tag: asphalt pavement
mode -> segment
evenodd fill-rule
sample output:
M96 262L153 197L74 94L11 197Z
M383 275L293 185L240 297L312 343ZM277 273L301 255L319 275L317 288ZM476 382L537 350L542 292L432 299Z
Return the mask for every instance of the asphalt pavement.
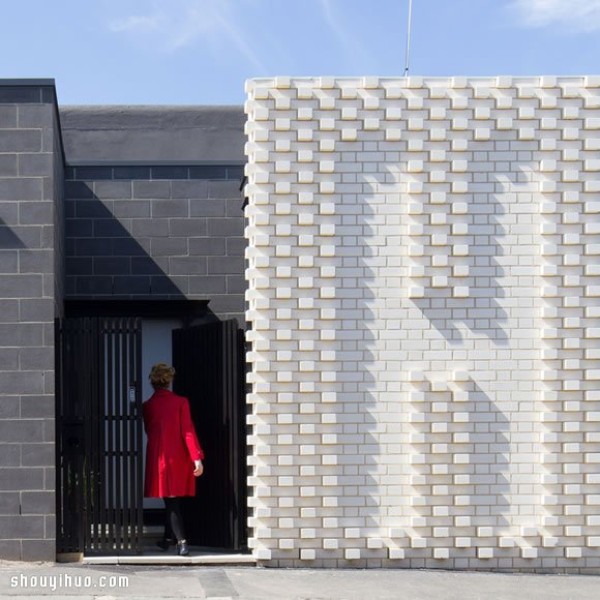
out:
M390 600L394 599L427 600L518 600L583 600L600 598L600 576L511 574L431 570L347 569L279 569L248 567L101 565L1 562L0 567L0 598L36 599L63 598L67 600L169 599L240 600Z

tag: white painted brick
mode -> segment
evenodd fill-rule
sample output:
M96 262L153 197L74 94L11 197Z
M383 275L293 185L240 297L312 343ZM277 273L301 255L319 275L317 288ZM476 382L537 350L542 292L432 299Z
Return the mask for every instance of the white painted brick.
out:
M498 130L508 130L512 129L513 125L513 120L510 118L506 117L502 117L497 119L497 126Z
M334 152L336 147L335 144L335 140L334 140L330 138L323 138L319 140L319 150L322 152Z
M474 139L477 141L486 141L490 139L490 137L491 133L489 128L487 128L479 127L475 129L474 134Z
M394 560L402 560L406 557L404 548L394 548L390 547L388 550L388 555L389 559Z
M364 120L363 127L364 125L364 130L369 131L378 130L380 124L379 119L375 118L365 118Z
M386 108L385 112L385 116L386 120L399 120L403 118L403 112L401 108L396 106L391 105Z
M467 286L455 286L453 290L453 296L456 298L465 298L469 296L469 287Z
M533 547L525 547L521 548L521 556L526 559L534 559L538 557L538 549Z
M347 142L356 141L357 139L358 134L357 129L347 127L349 128L343 128L341 131L341 140Z
M385 130L385 137L386 141L398 141L402 139L402 130L397 128L389 128Z
M429 111L429 118L432 120L442 120L446 118L446 109L443 107L432 107Z
M432 128L429 133L430 140L433 141L442 141L446 139L447 133L445 129L439 128Z
M523 141L532 140L536 139L536 132L535 128L531 127L523 127L518 130L518 138Z
M468 129L469 125L469 123L468 119L460 117L459 117L452 119L452 129L455 130L463 131Z

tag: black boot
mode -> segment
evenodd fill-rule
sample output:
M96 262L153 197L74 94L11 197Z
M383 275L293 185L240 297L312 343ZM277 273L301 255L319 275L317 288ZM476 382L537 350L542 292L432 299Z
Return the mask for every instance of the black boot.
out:
M188 545L186 540L182 540L177 542L177 547L178 555L183 556L187 556L189 553Z
M166 551L170 548L168 547L175 545L175 540L167 538L164 538L156 542L156 544L161 550Z

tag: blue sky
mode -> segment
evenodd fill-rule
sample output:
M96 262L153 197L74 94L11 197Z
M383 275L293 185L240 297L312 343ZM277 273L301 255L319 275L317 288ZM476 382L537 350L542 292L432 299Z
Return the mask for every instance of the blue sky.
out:
M279 75L402 75L404 67L408 0L4 0L0 14L0 78L55 78L60 104L241 104L244 100L244 81L249 77ZM600 0L414 0L410 74L427 76L478 75L598 74L600 70Z

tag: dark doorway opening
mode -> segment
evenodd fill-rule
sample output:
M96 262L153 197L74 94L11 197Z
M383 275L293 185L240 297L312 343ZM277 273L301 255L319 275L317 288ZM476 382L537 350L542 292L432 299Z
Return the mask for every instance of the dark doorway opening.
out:
M193 545L212 550L247 551L247 510L245 422L245 360L244 333L235 320L221 321L207 308L207 302L168 301L123 301L89 302L67 302L66 318L56 321L57 414L57 553L82 552L86 554L139 554L149 547L164 522L164 506L161 499L143 499L144 440L141 405L150 395L143 385L148 376L143 367L156 356L167 355L177 372L173 391L189 398L193 421L206 454L204 475L197 480L196 497L186 499L185 517L188 541Z
M186 534L192 544L223 549L232 548L238 550L246 547L246 459L245 452L244 353L244 335L235 320L229 320L173 330L173 363L177 372L174 382L174 392L189 398L192 417L205 452L204 475L196 480L196 497L185 499L184 517L186 524Z

